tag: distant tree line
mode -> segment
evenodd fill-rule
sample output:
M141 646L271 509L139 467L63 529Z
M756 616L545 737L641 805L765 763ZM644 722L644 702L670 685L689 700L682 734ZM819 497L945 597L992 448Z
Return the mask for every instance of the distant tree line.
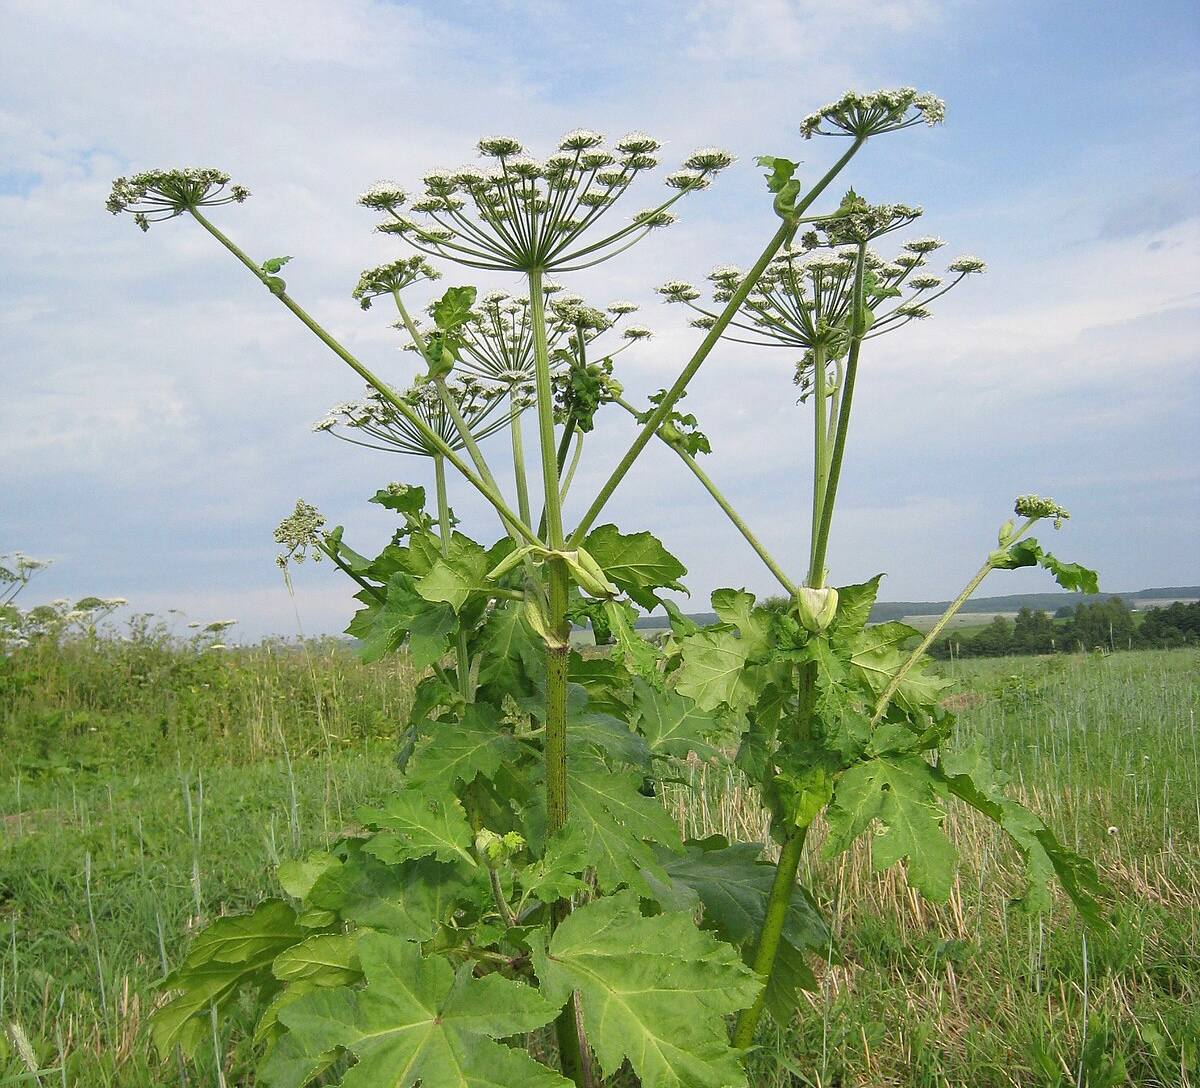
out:
M933 644L929 651L933 657L985 657L1079 651L1166 648L1200 645L1200 602L1174 603L1135 615L1120 597L1060 608L1053 616L1042 610L1022 608L1013 620L998 615L983 629L970 635L951 632Z

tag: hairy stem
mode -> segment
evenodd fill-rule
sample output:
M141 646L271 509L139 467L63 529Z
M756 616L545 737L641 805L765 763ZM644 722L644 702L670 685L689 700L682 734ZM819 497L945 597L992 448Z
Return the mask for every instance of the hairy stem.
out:
M825 375L825 345L818 342L813 348L814 368L813 395L815 410L814 445L814 470L812 494L812 511L810 553L810 586L813 572L816 565L817 545L817 530L820 523L828 480L826 461L826 451L828 432Z
M567 729L566 716L570 628L566 618L570 582L566 564L561 560L546 561L548 584L547 622L555 642L547 647L547 675L544 743L547 838L562 830L567 824ZM546 541L553 550L564 548L557 452L555 446L553 401L546 330L542 273L535 269L528 273L531 320L533 326L537 404L544 496L544 517ZM562 1072L580 1088L591 1088L590 1052L579 1017L574 993L555 1021ZM568 898L551 905L551 930L570 913L571 904Z
M763 927L759 935L752 964L754 970L769 984L774 971L786 918L795 890L796 878L807 836L808 826L800 827L790 825L783 843L765 913ZM802 666L798 680L799 697L797 706L796 733L801 740L811 737L816 674L815 665ZM739 1013L733 1036L734 1045L743 1048L751 1045L765 1006L766 985L754 1004Z
M532 528L511 511L498 491L475 473L442 438L438 435L381 379L355 357L292 299L284 290L273 288L260 268L230 239L196 209L189 209L190 214L215 238L262 282L272 290L272 294L323 343L358 374L417 429L428 442L478 491L489 501L508 525L529 543L539 543Z
M569 653L569 627L566 620L567 598L569 589L568 572L562 560L549 560L547 564L549 579L549 620L551 631L558 637L557 644L548 648L547 663L546 714L544 746L546 802L547 813L546 826L547 838L562 830L567 824L567 737L566 706ZM590 1086L590 1052L578 1014L575 994L556 1018L556 1029L562 1072L580 1088ZM551 905L551 930L555 928L571 911L570 899L563 899Z

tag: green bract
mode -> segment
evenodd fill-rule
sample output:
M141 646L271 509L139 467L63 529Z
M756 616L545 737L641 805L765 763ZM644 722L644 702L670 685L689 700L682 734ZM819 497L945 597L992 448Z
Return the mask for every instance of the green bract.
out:
M1040 565L1067 588L1095 591L1094 573L1056 558L1027 534L1038 520L1068 517L1055 501L1023 495L976 576L926 637L901 623L869 623L880 580L831 588L827 552L865 342L930 314L930 304L984 264L962 256L936 276L926 266L941 239L911 238L886 260L869 243L912 222L919 208L866 202L853 191L821 215L807 213L865 143L877 135L943 119L940 101L908 89L847 95L804 120L801 134L845 134L852 144L814 185L803 187L795 159L765 155L764 249L747 270L724 264L709 273L711 304L686 280L660 286L664 300L692 307L703 337L673 383L640 407L627 400L613 358L651 333L620 322L638 307L623 301L596 308L545 277L606 261L673 219L672 206L733 163L729 152L703 147L667 178L667 197L605 229L598 222L656 160L659 142L639 132L615 141L579 128L539 161L506 135L478 142L487 164L429 173L415 202L390 182L371 187L359 203L388 217L381 228L418 251L364 272L353 294L364 306L389 295L419 368L397 388L366 366L287 294L282 257L253 261L202 210L246 196L217 171L158 171L117 181L109 207L149 220L190 215L369 386L364 401L337 406L316 428L365 446L431 459L435 490L392 482L370 500L396 517L392 537L373 558L355 551L304 501L277 530L281 564L326 556L355 583L360 607L347 628L367 661L402 652L421 675L398 745L403 784L327 850L282 865L278 877L286 895L202 931L172 975L152 1029L161 1050L192 1049L244 992L259 1002L260 1081L271 1088L337 1083L350 1088L596 1088L634 1074L644 1088L745 1087L744 1065L764 1011L784 1024L797 1014L798 990L817 987L814 967L839 955L816 896L796 881L809 829L823 819L829 855L869 843L876 868L903 865L910 885L932 900L946 899L955 879L956 850L945 828L947 807L962 802L995 822L1027 864L1022 906L1044 909L1056 880L1091 925L1104 923L1096 871L1010 796L984 753L953 751L954 718L923 652L990 571ZM805 554L774 557L696 460L712 444L680 402L703 363L723 339L788 349L813 420L812 518ZM741 588L714 591L715 623L700 627L675 607L687 569L653 534L600 522L611 496L655 437L694 475L786 592L784 607L768 607ZM694 760L715 761L757 788L779 856L767 862L763 842L684 841L656 789ZM617 405L638 431L577 522L565 524L564 502L598 413ZM412 289L440 277L427 258L521 275L515 294L458 284L416 309ZM450 506L450 474L485 499L499 520L490 539L466 536ZM481 444L506 426L512 442L512 486L500 482ZM660 644L637 634L638 611L665 607L672 629ZM538 472L529 472L520 421L535 412ZM585 656L572 646L572 625L589 626L601 651Z

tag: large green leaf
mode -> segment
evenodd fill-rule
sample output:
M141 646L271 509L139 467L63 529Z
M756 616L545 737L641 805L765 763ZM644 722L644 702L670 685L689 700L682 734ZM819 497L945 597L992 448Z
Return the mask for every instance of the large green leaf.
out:
M881 574L866 582L838 588L838 604L834 619L827 633L829 640L840 646L849 645L865 628L869 619L871 610L875 602L883 575Z
M299 924L294 910L281 900L266 900L251 913L221 918L201 932L193 942L182 964L163 981L163 988L181 991L152 1015L151 1036L160 1054L167 1054L177 1044L190 1054L210 1030L209 1009L214 1008L222 1016L240 986L269 980L271 963L288 948L304 941L312 932Z
M399 648L407 638L410 657L415 668L422 669L436 662L449 648L449 635L456 625L454 610L445 603L430 603L417 594L411 574L400 570L388 579L385 604L368 610L363 624L355 623L348 629L364 640L360 654L365 662L374 661Z
M365 990L343 988L314 992L279 1010L279 1021L288 1029L261 1069L262 1082L270 1088L300 1088L340 1050L349 1051L358 1061L339 1081L343 1088L475 1088L569 1088L569 1083L522 1051L494 1041L536 1029L552 1019L557 1009L532 987L491 974L476 980L467 964L456 974L444 959L422 956L419 946L382 934L366 933L359 939L359 952L367 981Z
M361 970L357 953L355 935L344 933L329 933L315 935L284 950L273 961L272 972L278 980L292 982L303 979L313 981L325 986L344 985L361 978Z
M660 602L653 590L664 588L685 591L679 580L686 574L686 569L651 533L622 534L615 525L607 524L593 529L584 539L584 546L611 581L644 608L653 608Z
M488 704L471 704L466 707L462 721L426 723L430 734L416 748L407 767L406 775L409 785L446 793L454 789L458 783L469 784L479 775L491 779L503 762L513 760L518 754L517 743L501 722L499 712Z
M776 871L775 865L760 859L763 847L760 843L728 843L720 835L704 840L687 842L683 853L673 855L660 851L659 859L669 878L675 898L662 904L669 909L690 909L697 900L703 909L703 922L706 928L711 928L724 940L740 947L756 939L761 930ZM798 948L827 954L831 933L823 916L807 891L798 883L793 890L783 929L783 937Z
M851 665L876 695L880 695L907 660L910 654L900 648L912 638L919 637L919 632L905 624L893 621L866 628L854 642ZM911 711L927 711L937 703L950 681L927 672L927 661L920 661L908 672L895 693L895 700Z
M945 785L935 771L919 754L904 753L881 756L852 766L840 777L828 812L829 834L824 848L827 857L842 852L876 819L885 830L872 838L873 865L879 871L907 858L908 879L927 898L939 902L947 900L952 884L957 853L943 829Z
M481 654L478 678L481 696L498 703L507 695L518 698L529 695L544 676L544 646L528 627L521 603L505 603L494 608L485 621L472 645L472 654Z
M610 631L615 640L611 653L612 659L625 667L628 671L655 684L662 683L659 665L659 652L650 642L639 634L634 625L634 609L623 601L608 600L603 603L603 611L608 621Z
M734 630L727 628L705 628L684 638L681 645L682 663L675 677L675 691L692 699L699 710L710 711L724 704L735 711L744 710L753 703L755 693L745 674L749 645Z
M644 776L638 771L613 771L600 759L586 752L572 753L568 766L568 807L571 826L577 827L585 839L589 864L595 869L597 884L606 892L627 884L646 891L645 871L662 873L650 843L663 843L668 850L680 848L679 828L657 798L641 793ZM544 821L544 809L531 814L531 820Z
M440 556L429 571L416 582L416 590L423 599L432 603L445 602L457 613L472 593L485 592L489 586L486 576L491 567L490 557L482 546L459 534L453 534L446 556Z
M722 722L710 711L701 711L692 699L675 691L659 690L639 677L634 679L633 687L634 693L635 724L653 754L686 757L691 751L706 758L717 753L712 742L722 731Z
M1065 848L1037 816L1003 793L1008 776L994 768L978 749L943 753L939 767L950 792L990 818L1002 828L1016 846L1026 865L1026 887L1018 902L1028 912L1046 910L1051 906L1049 884L1056 877L1086 922L1094 928L1103 928L1104 919L1098 900L1110 898L1111 894L1100 879L1091 861Z
M593 901L570 915L551 935L544 930L532 941L534 965L544 993L555 1003L564 1003L574 990L579 993L585 1030L604 1074L613 1076L627 1058L644 1088L729 1088L746 1083L736 1051L730 1047L724 1017L752 1003L761 985L733 948L697 928L689 912L643 917L635 894L627 892Z
M305 901L310 909L330 911L346 921L375 929L386 930L408 940L429 939L459 904L473 899L483 891L478 871L425 858L396 865L389 865L364 852L357 844L354 853L345 861L326 870L316 879Z
M363 808L358 814L359 820L366 826L380 830L364 843L363 850L385 862L391 863L431 856L446 862L461 860L474 867L476 862L470 851L473 836L461 802L449 792L435 795L416 789L402 791L393 797L381 808Z
M722 622L736 627L745 646L745 654L747 658L757 657L769 648L771 632L771 614L763 608L755 608L755 597L746 591L724 588L712 592L711 599L713 609Z

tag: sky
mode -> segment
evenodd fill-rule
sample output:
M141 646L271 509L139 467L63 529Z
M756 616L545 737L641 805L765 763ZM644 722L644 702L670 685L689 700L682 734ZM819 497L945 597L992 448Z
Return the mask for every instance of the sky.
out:
M428 462L350 447L310 429L331 404L358 396L361 383L192 222L178 219L142 232L103 209L112 177L155 166L216 165L255 194L244 205L215 209L216 221L256 258L289 253L288 291L388 380L405 385L416 369L381 307L363 313L349 296L360 270L404 253L354 199L378 178L413 185L426 170L471 161L479 136L505 132L545 155L568 128L643 129L665 141L663 173L699 145L725 146L740 158L707 192L688 196L679 223L605 265L563 280L590 300L633 299L655 339L619 357L618 376L634 401L670 383L700 339L681 308L662 306L652 288L670 277L698 281L717 263L751 264L776 227L756 155L801 159L801 177L814 181L844 148L837 140L800 140L799 120L846 89L914 85L948 101L946 125L883 136L867 145L830 193L830 207L848 184L872 200L922 204L926 213L913 232L947 238L946 255L979 254L990 268L949 294L932 318L867 345L830 551L830 583L847 584L886 571L882 600L947 599L975 572L1018 493L1053 494L1074 516L1052 542L1057 553L1099 569L1104 590L1200 583L1200 254L1200 12L1190 3L1113 4L968 0L807 0L397 3L345 0L191 4L0 1L0 467L0 548L54 561L22 600L120 595L137 611L183 610L193 620L237 619L240 638L340 632L352 612L351 589L328 564L296 568L290 593L274 562L273 528L300 496L318 506L358 551L373 554L392 534L392 515L364 501L390 480L432 485ZM714 443L704 466L782 564L802 576L807 546L810 414L796 403L787 353L723 343L706 362L685 401ZM694 609L723 584L773 593L772 578L671 452L653 443L604 514L628 533L650 527L686 565ZM634 434L620 412L590 436L566 512L578 517ZM500 534L493 513L460 487L451 498L467 532L489 542ZM1041 571L995 573L985 595L1053 589ZM443 283L519 289L512 277L444 266ZM506 437L484 446L504 478Z

